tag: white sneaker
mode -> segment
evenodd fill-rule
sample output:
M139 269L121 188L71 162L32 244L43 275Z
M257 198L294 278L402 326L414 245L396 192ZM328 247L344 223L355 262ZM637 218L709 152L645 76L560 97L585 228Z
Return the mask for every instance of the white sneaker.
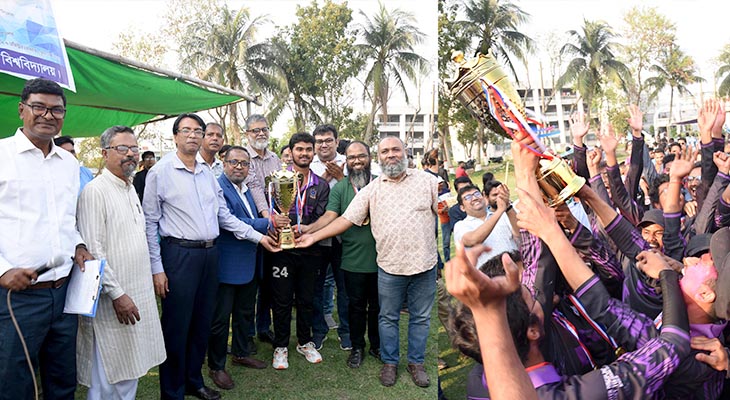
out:
M274 352L273 357L272 365L274 369L281 370L288 369L289 364L288 363L288 352L287 348L283 347L277 347Z
M314 343L310 341L306 344L302 346L303 345L297 345L297 352L305 356L306 360L311 363L319 363L323 360L320 354L315 348Z

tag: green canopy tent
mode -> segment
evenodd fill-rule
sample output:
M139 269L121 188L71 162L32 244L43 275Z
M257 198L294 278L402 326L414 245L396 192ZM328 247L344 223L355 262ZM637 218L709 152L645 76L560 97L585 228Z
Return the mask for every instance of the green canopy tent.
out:
M77 137L98 136L107 128L113 125L133 126L146 122L168 118L187 112L205 110L240 101L258 102L255 97L198 79L163 70L114 55L91 49L69 41L65 41L70 66L72 70L76 86L76 93L67 90L67 111L62 134ZM0 138L12 136L21 124L18 115L18 104L25 80L6 74L0 74Z

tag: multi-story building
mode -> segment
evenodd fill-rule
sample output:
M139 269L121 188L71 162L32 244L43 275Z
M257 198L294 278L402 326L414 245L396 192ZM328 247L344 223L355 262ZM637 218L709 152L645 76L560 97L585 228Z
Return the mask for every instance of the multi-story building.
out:
M389 113L384 120L382 114L376 115L376 128L379 138L383 138L387 136L397 136L405 143L406 147L414 157L423 156L427 146L434 147L438 145L438 138L436 132L436 127L437 115L421 112L415 114L413 109L401 108L389 108Z

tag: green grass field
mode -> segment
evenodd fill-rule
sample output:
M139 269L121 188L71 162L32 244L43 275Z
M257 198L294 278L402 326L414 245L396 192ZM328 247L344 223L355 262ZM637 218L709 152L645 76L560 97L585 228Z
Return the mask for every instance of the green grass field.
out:
M263 370L253 370L227 363L227 368L237 386L229 391L221 391L224 399L269 400L387 400L400 399L407 400L436 399L438 336L439 323L435 304L432 313L431 329L427 345L425 365L431 380L431 386L426 388L417 387L405 369L407 365L406 357L408 316L401 313L400 334L401 360L398 371L398 380L395 386L388 388L382 386L379 381L379 374L382 363L366 354L363 365L358 369L347 368L346 362L349 352L340 350L336 330L330 330L321 352L324 361L319 364L310 364L296 351L294 316L292 322L292 338L289 348L289 370L278 371L271 368L271 363L273 350L270 344L256 342L258 349L257 358L263 360L269 364L268 368ZM144 400L159 399L159 377L156 367L140 380L136 399ZM75 398L82 399L86 398L86 388L80 385ZM207 363L203 368L206 385L217 389L207 375Z

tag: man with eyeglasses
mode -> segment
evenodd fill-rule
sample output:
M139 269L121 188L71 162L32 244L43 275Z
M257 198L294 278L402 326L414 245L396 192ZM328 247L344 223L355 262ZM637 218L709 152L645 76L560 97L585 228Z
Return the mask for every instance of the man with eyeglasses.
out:
M81 316L79 322L77 358L79 384L89 387L88 400L120 399L131 400L136 398L138 379L165 359L165 349L152 280L144 217L137 195L130 181L139 159L139 148L132 128L124 126L111 126L101 136L102 155L106 165L99 176L86 187L79 198L77 223L81 234L87 240L91 253L97 257L107 259L102 281L102 289L95 318Z
M264 116L259 114L251 114L246 121L246 132L248 144L245 148L250 156L250 163L248 176L244 182L250 190L259 213L263 218L269 218L269 204L267 198L268 191L265 185L265 178L282 168L282 162L275 152L269 150L270 138L270 130L268 122ZM258 288L256 315L256 329L249 332L249 336L255 336L258 332L258 339L263 342L272 343L274 338L271 328L271 302L270 283L268 279L269 274L265 273L271 268L270 254L264 251L263 262L265 272Z
M210 169L196 159L204 134L204 121L197 114L182 114L173 122L173 135L178 151L165 155L148 173L143 204L153 278L156 292L162 299L162 327L168 359L160 366L160 380L161 398L182 400L187 393L202 399L220 399L220 393L205 386L201 371L207 347L218 281L218 250L216 243L221 228L232 232L237 239L258 243L270 251L278 251L275 241L232 215L225 203L223 192Z
M350 335L352 342L352 349L346 364L351 368L360 368L365 354L365 335L366 327L370 344L369 354L380 360L380 338L378 330L378 321L379 307L377 286L378 280L375 243L369 224L354 226L342 233L342 270L348 297L348 314L350 325ZM345 211L357 193L375 178L371 175L370 166L371 159L369 147L361 141L354 141L345 148L347 167L351 173L334 186L330 193L326 213L313 224L305 227L302 232L314 232L330 224Z
M315 288L313 329L314 335L314 342L318 350L321 348L329 329L337 329L341 350L350 351L352 347L349 329L348 302L343 273L340 269L342 252L341 237L330 238L319 242L325 251L324 271L318 277ZM331 190L346 174L346 156L337 152L339 142L337 129L332 124L324 124L316 127L313 132L315 140L315 155L310 167L319 176L328 183ZM332 316L333 288L337 287L336 299L339 324L335 322Z
M156 158L154 152L150 151L145 151L142 155L142 159L141 163L142 169L135 174L133 181L133 185L137 193L141 203L143 202L144 194L145 183L147 175L150 169L154 166L156 162Z
M223 130L221 125L215 122L211 122L206 124L204 135L201 147L198 154L198 160L208 166L214 174L217 179L223 174L223 162L215 156L217 154L223 144Z
M510 252L518 249L519 230L516 223L516 215L509 201L509 193L507 187L499 182L493 180L484 188L484 193L488 193L489 203L475 185L467 185L459 190L457 196L458 204L467 215L465 219L456 223L454 227L454 242L462 242L467 248L482 244L492 249L479 257L478 266L495 255L505 252Z
M44 79L33 79L25 83L18 106L18 113L23 125L12 137L0 140L0 156L4 162L0 170L0 261L0 297L5 300L9 293L16 320L21 328L34 369L40 372L40 383L45 398L62 399L73 399L76 387L76 348L77 316L63 313L68 285L67 278L74 262L83 266L85 261L93 259L76 228L76 209L79 186L79 163L71 154L55 145L52 140L62 129L66 112L66 98L62 88L57 83ZM28 399L33 397L34 385L27 363L23 345L11 322L8 303L2 299L0 306L0 399ZM36 272L53 258L61 263L41 275Z
M54 144L59 147L60 147L69 152L76 158L78 159L75 149L75 144L73 140L70 136L61 136L54 138ZM86 184L90 182L94 177L93 173L90 169L80 164L80 186L79 195Z
M248 339L248 333L254 323L254 313L258 280L262 273L257 246L249 242L237 240L233 233L222 228L218 241L219 252L218 275L219 281L208 347L209 376L220 389L229 390L236 386L229 373L225 370L229 332L232 323L232 363L249 368L262 369L266 368L266 363L251 356L251 348ZM244 147L232 146L227 152L224 161L224 174L218 178L228 208L233 215L263 234L267 234L268 218L258 218L258 211L250 191L244 182L249 173L250 157Z

